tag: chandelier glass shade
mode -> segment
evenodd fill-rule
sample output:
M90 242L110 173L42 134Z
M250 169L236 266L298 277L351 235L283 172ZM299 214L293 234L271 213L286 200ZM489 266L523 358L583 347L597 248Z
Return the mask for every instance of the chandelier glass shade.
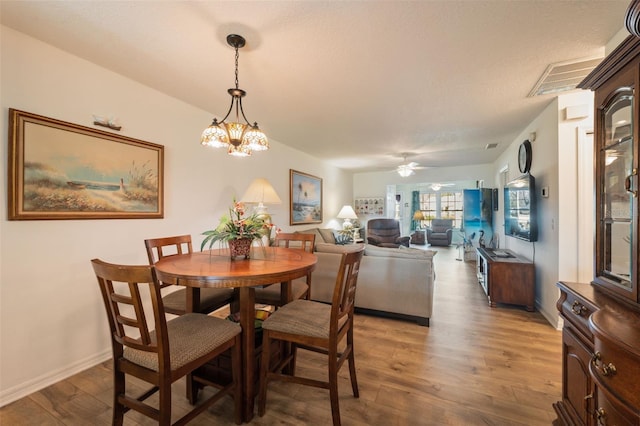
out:
M402 177L407 177L412 175L415 173L413 169L410 166L406 165L402 165L398 167L398 174Z
M245 91L239 88L238 75L238 62L239 56L238 49L245 45L245 40L242 36L231 34L227 36L227 43L235 49L235 88L228 89L228 92L231 96L231 104L224 118L219 122L215 117L210 126L205 129L201 136L201 145L208 146L214 148L226 148L229 155L245 157L251 155L252 151L263 151L269 149L269 145L267 137L259 128L257 122L250 124L244 113L242 103L242 98L246 95ZM235 121L226 121L234 109L235 111ZM244 119L244 124L240 119Z

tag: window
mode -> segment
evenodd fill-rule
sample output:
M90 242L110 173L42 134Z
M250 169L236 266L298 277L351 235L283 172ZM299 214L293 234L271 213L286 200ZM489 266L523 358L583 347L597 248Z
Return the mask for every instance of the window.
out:
M421 221L420 226L422 229L426 226L431 226L431 220L437 217L437 193L421 193L420 196L420 209L424 212L425 220Z
M463 214L463 195L461 191L452 191L448 192L432 192L420 194L420 208L423 212L425 216L425 220L421 222L421 227L427 226L431 226L431 220L435 218L453 219L453 228L458 228L461 226Z
M440 217L446 219L453 219L453 228L459 228L462 222L463 212L463 196L462 192L443 192L441 195L441 213Z

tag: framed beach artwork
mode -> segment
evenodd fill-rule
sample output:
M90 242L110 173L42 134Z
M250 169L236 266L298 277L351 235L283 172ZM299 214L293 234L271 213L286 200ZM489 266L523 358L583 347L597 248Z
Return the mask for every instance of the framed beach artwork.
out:
M322 179L299 171L290 170L290 225L322 223L323 219L322 192Z
M163 218L163 175L164 147L159 145L14 109L9 109L8 190L8 220L97 219Z

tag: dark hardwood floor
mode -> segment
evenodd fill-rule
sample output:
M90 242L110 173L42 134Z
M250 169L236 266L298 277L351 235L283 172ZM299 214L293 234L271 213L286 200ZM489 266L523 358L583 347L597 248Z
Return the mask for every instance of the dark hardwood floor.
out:
M343 425L550 425L555 416L551 405L561 396L561 335L537 312L530 313L519 307L501 306L491 309L475 277L475 263L456 262L457 250L453 247L437 248L434 311L429 328L403 321L356 315L356 359L360 398L355 400L351 393L347 368L341 369L340 398ZM105 362L0 409L0 425L109 425L111 420L111 366ZM284 383L270 384L265 417L255 417L251 425L323 425L332 423L328 391ZM227 398L190 423L232 425L232 402ZM324 376L326 369L322 356L301 351L297 368L310 375ZM174 384L174 415L178 415L188 404L184 396L184 382ZM126 413L126 425L154 424L136 413Z

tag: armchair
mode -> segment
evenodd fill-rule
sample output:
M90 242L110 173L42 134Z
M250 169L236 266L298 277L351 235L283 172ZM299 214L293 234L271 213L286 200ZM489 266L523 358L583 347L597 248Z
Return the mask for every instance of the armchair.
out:
M402 245L403 246L409 247L410 243L410 237L408 236L402 237L401 234L399 221L392 219L372 219L367 222L367 242L370 244L383 247L397 248Z
M427 228L427 241L430 245L441 246L447 246L451 244L452 238L452 219L432 219L431 226Z

